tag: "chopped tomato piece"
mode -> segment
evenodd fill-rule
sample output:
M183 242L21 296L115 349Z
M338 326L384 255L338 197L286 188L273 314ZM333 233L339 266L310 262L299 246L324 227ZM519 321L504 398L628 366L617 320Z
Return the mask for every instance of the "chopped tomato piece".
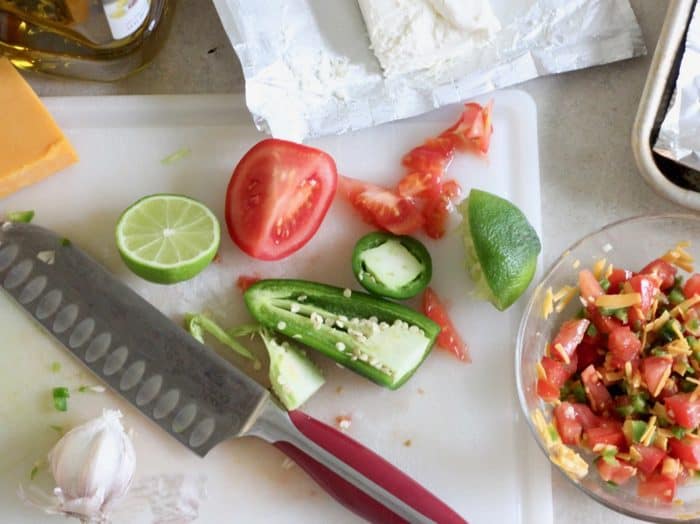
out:
M627 448L627 442L624 434L622 430L621 424L616 422L615 424L607 423L603 426L589 428L584 431L586 443L591 449L595 448L598 444L615 446L621 451Z
M693 429L700 424L700 400L691 401L692 393L681 393L664 398L664 403L668 416L680 426L686 429Z
M656 296L659 292L659 283L656 278L656 277L648 275L636 275L630 279L629 283L634 291L640 294L641 298L641 308L644 313L648 312Z
M584 404L572 404L568 402L563 402L555 407L553 412L557 429L563 443L571 445L579 443L583 431L597 425L599 421L597 416Z
M436 176L438 181L448 167L454 155L455 147L453 143L449 138L438 137L429 139L423 144L409 151L402 159L402 163L410 173L427 174L432 174Z
M640 478L638 485L637 493L640 497L659 500L665 502L672 502L675 496L677 483L675 479L670 479L658 473L655 473L646 478Z
M537 395L543 400L547 402L552 402L559 399L560 395L560 388L555 385L544 379L538 379L536 389L537 387Z
M677 382L675 378L672 377L668 380L667 380L661 392L658 396L658 399L664 400L668 397L676 395L679 391Z
M643 325L646 320L647 315L643 312L641 307L637 306L633 306L628 309L628 324L633 331L640 331Z
M663 291L673 287L677 270L676 268L667 262L661 259L656 259L643 268L640 272L640 274L648 275L652 275L660 279L660 286Z
M700 274L695 273L686 282L683 288L683 293L686 298L690 298L696 295L700 295Z
M596 369L591 364L581 372L581 379L587 396L594 412L599 413L604 413L610 410L612 406L612 398L609 392L598 375Z
M590 270L586 269L579 272L579 282L580 296L590 304L594 303L596 298L605 294L605 292L598 281Z
M276 260L286 257L304 246L316 233L328 210L335 195L337 184L337 172L334 160L323 151L292 142L275 139L267 139L258 143L246 153L236 166L226 191L225 212L228 231L233 241L248 255L263 260Z
M668 378L672 365L672 360L666 357L647 357L642 359L641 364L641 369L642 375L649 391L654 396L660 384Z
M583 341L576 350L577 360L577 371L581 371L590 365L598 365L602 363L605 357L599 353L599 345L589 342L585 337Z
M461 188L457 182L452 179L440 185L438 196L426 202L423 209L422 213L425 224L424 228L427 235L432 238L439 239L444 236L450 212L453 206L454 199L458 198L461 192Z
M641 342L628 326L616 327L610 334L608 341L609 350L619 367L624 366L624 363L632 360L638 355L641 349Z
M636 474L637 469L626 461L619 459L614 459L612 464L604 459L603 457L599 457L595 463L599 474L602 480L615 483L617 485L623 485Z
M600 311L600 309L593 304L589 304L587 308L587 312L590 319L600 333L605 334L610 334L612 330L623 325L619 319L609 316L603 315Z
M545 356L542 359L541 363L547 377L547 381L548 381L559 388L577 371L577 359L575 354L568 364L566 364L561 361Z
M256 275L240 275L237 280L236 284L239 290L243 293L251 286L257 282L262 278Z
M449 316L447 309L432 288L428 287L425 291L423 297L423 313L439 325L441 329L437 339L438 346L451 352L459 359L468 363L471 362L467 345L463 341L454 326Z
M645 475L651 475L653 472L666 456L666 453L662 450L654 446L634 445L630 447L635 449L637 453L641 456L641 460L635 464L639 471Z
M700 468L700 439L687 436L680 440L673 438L668 440L669 451L669 455L680 460L683 465L690 469L696 470Z
M423 226L423 218L419 210L411 200L402 197L390 190L373 184L350 178L340 176L340 187L341 191L366 222L395 234L401 235L414 233Z
M622 284L629 280L634 275L631 271L619 268L614 268L611 273L607 278L610 285L606 293L613 294L619 293Z
M408 174L400 181L397 187L397 192L399 196L406 198L423 198L434 199L439 197L441 186L440 182L442 173L424 172L416 171Z
M551 353L553 358L563 360L562 351L570 358L574 353L581 342L591 322L586 319L572 319L563 323L553 340L551 345L552 349Z
M441 138L448 138L457 150L471 150L484 154L488 153L491 136L493 131L492 122L492 118L493 100L483 107L476 103L469 103L465 104L465 108L459 120L451 127L440 135Z

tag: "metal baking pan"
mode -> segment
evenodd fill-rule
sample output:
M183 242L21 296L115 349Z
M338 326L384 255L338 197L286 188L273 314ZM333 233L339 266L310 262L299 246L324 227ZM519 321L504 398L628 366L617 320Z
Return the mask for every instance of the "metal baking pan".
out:
M688 28L697 0L670 0L663 28L652 61L632 131L632 146L637 165L642 175L655 191L662 196L683 206L700 211L700 173L654 153L652 149L673 94L682 57Z

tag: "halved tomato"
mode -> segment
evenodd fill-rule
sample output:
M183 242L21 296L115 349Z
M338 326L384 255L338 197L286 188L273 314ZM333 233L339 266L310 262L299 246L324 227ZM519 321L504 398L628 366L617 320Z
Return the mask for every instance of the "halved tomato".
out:
M629 463L620 459L614 459L611 464L602 457L599 457L595 463L602 481L612 482L617 485L622 485L624 484L637 473L637 469Z
M671 479L658 473L654 473L646 478L640 478L637 489L637 493L640 497L653 499L657 499L664 502L672 502L675 496L677 483L675 479Z
M579 272L579 283L580 295L586 302L590 304L594 303L595 299L600 296L605 294L605 292L598 281L590 270L586 269Z
M668 440L669 451L669 455L680 460L683 465L690 469L696 470L700 468L700 439L687 436L680 440L673 438Z
M586 319L572 319L563 323L551 344L552 349L551 353L553 358L561 360L564 359L556 348L560 346L563 351L570 357L572 356L581 342L591 322Z
M605 413L609 411L612 406L612 398L608 390L602 381L593 365L590 365L581 372L581 379L587 396L594 412L599 413Z
M493 132L492 119L493 101L490 102L484 106L476 103L469 103L465 104L465 108L459 120L451 127L440 135L441 138L446 138L452 141L455 147L460 150L473 150L485 154L489 151L491 136Z
M388 231L397 235L412 234L422 227L424 220L419 210L411 200L400 196L392 190L369 183L347 177L340 176L340 190L365 221L380 228Z
M667 262L661 259L656 259L643 268L640 272L640 274L653 275L659 278L661 283L660 285L662 290L666 290L673 287L677 270L676 268Z
M641 460L635 464L639 471L645 475L650 475L658 466L666 456L666 453L662 450L654 446L631 445L631 448L634 448L641 457Z
M673 364L671 359L666 357L652 357L643 358L641 362L641 369L642 375L649 391L653 396L662 381L666 379Z
M439 192L437 196L425 202L422 213L425 222L424 229L428 236L435 239L439 239L443 237L446 231L447 223L454 201L459 198L461 191L461 186L454 180L449 180L439 186Z
M323 151L295 143L276 139L267 139L258 143L244 155L235 168L226 193L225 215L229 233L233 241L248 255L263 260L276 260L286 257L304 246L315 234L327 212L335 194L337 185L337 172L334 160Z
M436 293L429 286L425 291L423 297L423 310L424 314L439 325L441 329L437 339L438 346L451 352L459 359L468 363L471 362L467 345L464 342L455 328L450 318L446 308Z
M680 426L686 429L695 429L700 423L700 400L691 400L692 393L680 393L668 397L664 399L664 403L668 416Z

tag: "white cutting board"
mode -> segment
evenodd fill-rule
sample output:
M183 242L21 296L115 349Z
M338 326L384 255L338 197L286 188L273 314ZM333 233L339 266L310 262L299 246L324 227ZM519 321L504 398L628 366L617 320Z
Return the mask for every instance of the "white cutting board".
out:
M317 235L303 250L283 261L263 264L243 256L223 232L220 260L191 281L173 286L151 285L130 274L119 260L113 241L114 225L121 211L138 198L156 192L184 193L206 202L223 221L224 192L234 165L244 152L263 136L254 130L240 98L228 96L57 98L45 101L81 155L80 164L0 202L0 211L36 209L35 222L58 231L91 254L178 322L185 312L207 309L228 326L249 320L234 281L240 273L305 278L356 288L350 266L351 250L359 236L368 229L339 197ZM348 433L387 458L434 492L473 523L543 523L552 522L549 466L531 441L516 401L513 367L516 330L522 304L503 314L469 296L473 287L465 271L460 236L453 230L443 241L425 241L434 258L434 287L451 305L451 316L471 348L473 363L466 366L447 353L436 349L413 378L397 392L387 391L320 358L328 383L305 407L308 412L331 425L339 414L353 417ZM261 522L345 523L358 521L318 488L299 468L283 469L283 454L255 438L225 442L202 460L162 432L114 394L73 394L67 414L55 412L51 405L50 388L96 383L61 347L42 332L5 297L0 297L0 495L0 521L18 524L55 521L23 506L14 493L19 483L27 484L33 462L43 457L58 437L49 424L67 427L97 415L103 407L117 407L125 413L125 425L134 428L138 477L167 473L205 474L209 498L201 505L198 523ZM448 172L466 188L477 187L501 194L515 202L541 231L536 112L533 101L521 91L495 93L494 132L489 159L459 154ZM453 106L416 118L346 135L312 142L332 154L342 174L389 184L401 177L401 155L453 123L461 108ZM163 158L185 146L192 154L171 165L162 165ZM50 476L43 470L35 482L49 487ZM49 370L54 360L63 363L59 374ZM249 372L252 367L233 358L233 362Z

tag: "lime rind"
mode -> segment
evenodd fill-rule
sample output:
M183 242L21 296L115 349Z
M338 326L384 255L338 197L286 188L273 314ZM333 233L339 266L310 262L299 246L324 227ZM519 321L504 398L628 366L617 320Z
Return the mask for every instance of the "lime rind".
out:
M121 256L127 266L138 275L147 280L159 283L173 283L192 278L211 262L215 256L220 242L220 227L216 217L206 206L195 200L181 195L159 194L146 197L134 203L123 213L118 222L115 233L117 246Z
M477 287L477 294L488 300L499 310L505 310L517 300L526 290L535 274L538 255L541 250L541 244L536 232L520 209L507 200L487 192L474 189L470 193L469 197L460 204L459 209L463 217L462 230L468 270Z

